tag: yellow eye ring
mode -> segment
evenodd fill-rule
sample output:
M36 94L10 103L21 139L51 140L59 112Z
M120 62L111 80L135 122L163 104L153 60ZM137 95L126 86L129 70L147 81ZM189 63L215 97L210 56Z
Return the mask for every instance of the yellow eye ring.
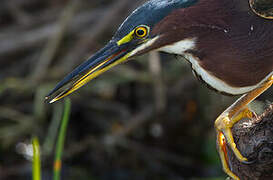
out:
M147 36L149 33L149 27L145 26L146 25L142 25L140 26L135 29L135 34L137 38L143 38L147 37Z

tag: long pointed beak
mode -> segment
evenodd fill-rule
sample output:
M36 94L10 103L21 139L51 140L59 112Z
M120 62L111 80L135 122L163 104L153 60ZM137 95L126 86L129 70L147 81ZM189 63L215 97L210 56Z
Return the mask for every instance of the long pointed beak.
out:
M46 102L53 103L67 96L81 87L99 75L113 67L127 60L130 55L130 51L124 47L119 46L114 42L109 42L105 47L98 52L83 63L69 74L60 82L57 85L46 97Z

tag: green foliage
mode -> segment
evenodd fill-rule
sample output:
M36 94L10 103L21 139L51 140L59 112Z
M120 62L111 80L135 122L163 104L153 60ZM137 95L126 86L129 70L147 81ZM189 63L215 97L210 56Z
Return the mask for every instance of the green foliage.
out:
M68 125L70 112L71 106L71 102L69 98L66 98L65 100L64 111L62 120L60 129L59 134L57 141L56 148L54 164L54 168L53 179L56 180L60 180L61 168L61 162L64 144L65 140L67 125Z

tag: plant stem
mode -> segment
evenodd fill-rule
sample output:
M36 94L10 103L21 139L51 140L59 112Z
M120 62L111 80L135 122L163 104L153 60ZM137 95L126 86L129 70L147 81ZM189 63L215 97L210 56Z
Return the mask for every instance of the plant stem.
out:
M41 178L41 167L40 152L39 141L37 137L35 137L34 139L33 137L32 143L33 151L33 155L32 172L33 180L40 180Z
M66 133L66 131L69 119L70 111L71 107L71 103L70 99L66 98L65 100L64 111L63 116L59 133L56 146L55 158L54 163L54 167L53 180L60 180L61 165L61 161L64 144Z

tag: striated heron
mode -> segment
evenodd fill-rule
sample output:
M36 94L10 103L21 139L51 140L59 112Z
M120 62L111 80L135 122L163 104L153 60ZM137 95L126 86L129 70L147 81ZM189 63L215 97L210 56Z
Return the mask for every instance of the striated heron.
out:
M240 180L229 168L226 146L229 146L239 161L244 163L248 163L247 158L243 157L240 152L236 147L231 130L234 124L244 117L251 117L255 114L249 110L247 105L271 86L273 82L273 4L273 0L168 0L150 0L143 5L137 8L121 25L113 37L107 45L65 77L49 94L46 98L51 104L78 89L97 76L111 68L133 57L155 50L183 56L190 64L198 79L205 83L215 90L222 93L232 95L242 95L239 99L221 114L215 121L215 126L217 133L217 145L223 168L226 173L235 180ZM65 89L59 92L67 83L72 83Z

